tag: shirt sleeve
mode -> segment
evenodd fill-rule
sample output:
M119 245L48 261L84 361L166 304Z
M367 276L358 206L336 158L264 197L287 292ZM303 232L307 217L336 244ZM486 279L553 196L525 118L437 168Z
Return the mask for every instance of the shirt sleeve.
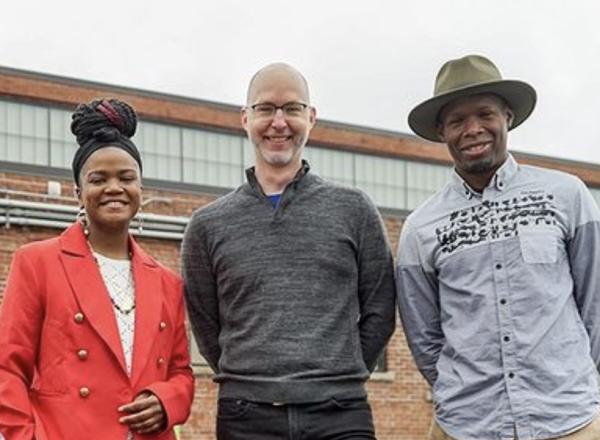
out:
M4 298L0 314L0 432L9 440L32 440L35 436L35 424L33 410L29 397L29 390L33 382L37 353L44 316L43 303L35 268L22 252L16 251L8 277Z
M396 299L394 276L393 260L382 219L373 203L365 195L367 210L360 231L360 238L358 254L358 282L360 309L359 329L362 352L364 361L369 371L373 371L379 357L394 331L396 319L395 303Z
M218 364L221 352L218 340L220 331L219 310L216 280L213 273L210 255L200 217L194 215L185 232L182 244L182 272L184 284L184 291L189 318L193 334L199 350L214 372L218 372Z
M407 219L402 230L398 250L396 274L399 312L407 341L417 367L432 387L437 378L437 370L436 366L441 349L444 343L444 336L441 326L438 284L435 272L426 258L422 258L417 234Z
M590 338L591 355L597 367L600 367L600 213L597 204L589 191L582 182L578 180L577 194L574 198L572 211L573 217L568 246L568 250L571 272L574 284L574 295L580 315Z

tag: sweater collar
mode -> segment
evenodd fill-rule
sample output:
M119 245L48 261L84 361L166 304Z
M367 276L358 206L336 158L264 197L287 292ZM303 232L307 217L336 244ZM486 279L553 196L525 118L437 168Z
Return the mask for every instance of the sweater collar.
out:
M308 173L310 169L309 162L302 158L302 163L300 168L291 182L286 185L286 187L292 185L295 187L301 182ZM256 177L255 171L255 167L253 166L245 170L246 174L247 181L251 188L261 194L265 194L264 193Z

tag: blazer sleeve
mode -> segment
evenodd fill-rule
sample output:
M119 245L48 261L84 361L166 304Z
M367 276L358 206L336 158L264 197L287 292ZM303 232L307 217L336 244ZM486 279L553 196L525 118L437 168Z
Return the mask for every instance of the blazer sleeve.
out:
M8 440L30 440L35 438L35 426L33 410L29 397L29 390L33 381L39 341L44 318L44 309L40 284L36 271L32 263L23 252L17 251L12 261L0 314L0 432Z
M190 360L188 339L186 329L181 280L177 279L177 302L176 307L177 315L175 325L175 333L170 361L168 368L167 380L154 383L145 388L158 397L166 413L167 419L166 431L172 430L175 425L184 423L189 416L194 395L194 377Z

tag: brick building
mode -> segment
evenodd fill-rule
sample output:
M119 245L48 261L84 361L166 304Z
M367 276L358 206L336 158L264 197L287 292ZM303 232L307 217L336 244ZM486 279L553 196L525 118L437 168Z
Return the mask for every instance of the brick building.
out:
M0 293L3 289L12 254L22 244L56 235L74 219L77 209L70 172L70 162L76 146L69 130L70 115L76 104L100 97L117 97L130 103L138 110L141 120L135 140L142 153L144 162L144 196L143 231L134 226L132 231L151 254L175 270L179 269L179 244L186 221L192 211L240 184L243 178L243 171L252 161L253 152L240 126L238 107L200 100L4 68L0 68L0 247ZM305 154L315 173L337 182L362 188L372 196L384 216L391 243L395 248L402 222L407 213L446 182L451 172L450 160L444 147L420 140L410 135L320 120L312 133ZM414 367L400 327L368 385L379 437L383 440L424 440L431 414L429 388ZM216 393L210 371L194 349L193 359L197 377L197 390L192 416L181 432L183 439L213 439ZM589 185L596 199L600 204L600 166L529 155L517 154L518 161L562 170L578 175Z

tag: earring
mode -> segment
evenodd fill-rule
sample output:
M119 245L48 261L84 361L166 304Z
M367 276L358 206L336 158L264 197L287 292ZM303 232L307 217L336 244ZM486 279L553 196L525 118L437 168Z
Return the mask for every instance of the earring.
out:
M137 218L137 229L138 235L142 234L143 230L143 227L142 206L140 205L139 209L135 217Z
M86 237L88 237L90 233L89 228L89 222L88 220L86 211L84 206L81 206L77 215L77 220L81 223L83 228L83 232Z

